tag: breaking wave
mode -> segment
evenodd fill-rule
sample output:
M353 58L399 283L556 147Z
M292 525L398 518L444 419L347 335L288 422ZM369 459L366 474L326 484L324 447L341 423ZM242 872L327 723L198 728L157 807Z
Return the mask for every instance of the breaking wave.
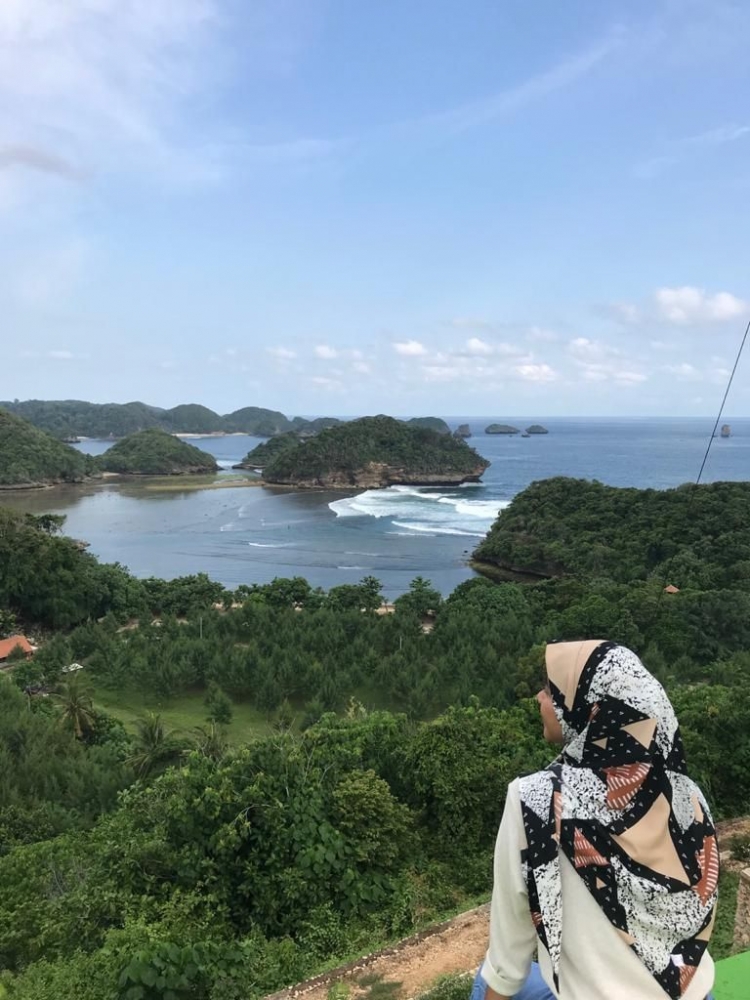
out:
M428 487L394 486L385 489L365 491L353 497L335 500L327 506L339 518L367 517L392 519L392 527L399 530L388 533L403 535L454 535L472 537L484 537L500 511L509 505L509 501L468 499L465 494L440 492Z

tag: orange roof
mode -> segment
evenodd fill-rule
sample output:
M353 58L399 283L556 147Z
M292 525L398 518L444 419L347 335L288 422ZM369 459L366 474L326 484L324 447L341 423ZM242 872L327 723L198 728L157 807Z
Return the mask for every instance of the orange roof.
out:
M23 651L27 655L34 652L28 640L22 635L16 635L0 641L0 660L5 660L18 645Z
M673 585L669 584L664 589L665 593L673 594L679 592L679 588Z

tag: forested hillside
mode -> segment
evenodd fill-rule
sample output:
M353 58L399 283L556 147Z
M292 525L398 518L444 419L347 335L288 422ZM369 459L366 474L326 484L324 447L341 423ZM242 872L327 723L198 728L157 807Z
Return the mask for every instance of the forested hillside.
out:
M192 434L213 433L243 433L259 436L270 436L292 430L299 432L315 433L322 428L339 422L333 418L318 418L313 421L298 417L290 419L280 412L251 406L221 415L200 404L183 404L167 409L136 402L124 404L97 404L76 400L37 400L17 401L0 403L2 407L58 438L90 437L95 438L118 438L152 427L159 427L172 433Z
M294 449L285 449L264 467L264 479L272 483L317 486L334 485L384 486L393 483L456 483L479 478L489 464L463 441L437 431L381 415L353 420L323 431L309 442L301 443Z
M128 436L116 443L97 459L98 463L104 471L136 475L177 475L216 472L219 466L213 456L158 428L151 428Z
M80 482L95 471L90 457L86 456L0 407L0 487L26 487L62 483Z
M172 580L137 580L121 567L103 565L60 534L62 518L25 516L0 509L0 636L29 629L41 645L33 660L19 660L0 682L0 963L9 1000L253 1000L351 954L363 953L461 907L490 890L494 838L508 780L549 760L532 696L540 684L546 640L603 636L631 645L666 685L680 716L690 771L705 787L718 818L750 812L750 585L740 571L744 556L738 494L722 484L692 506L681 532L694 550L702 537L722 538L716 525L735 526L739 546L713 545L703 574L684 575L679 593L665 594L658 575L643 574L637 545L622 536L626 567L612 557L592 572L577 564L561 577L525 585L474 578L444 599L419 577L386 615L379 582L371 577L323 592L299 578L229 591L202 575ZM550 484L551 496L565 497L562 560L587 547L590 523L614 546L629 508L596 485ZM205 700L204 722L188 729L168 722L171 705L188 696ZM237 738L232 716L249 705L266 723L251 742ZM519 498L521 510L543 510L537 484ZM137 693L152 714L118 716ZM570 527L573 509L591 504L592 512ZM653 517L651 528L654 543L662 538L666 524ZM62 669L75 662L84 668L71 676Z
M502 568L550 576L604 577L618 582L670 576L668 582L682 588L688 586L709 589L732 587L750 590L750 483L737 482L715 483L661 491L617 488L595 482L559 477L533 483L503 511L487 536L474 551L475 560Z

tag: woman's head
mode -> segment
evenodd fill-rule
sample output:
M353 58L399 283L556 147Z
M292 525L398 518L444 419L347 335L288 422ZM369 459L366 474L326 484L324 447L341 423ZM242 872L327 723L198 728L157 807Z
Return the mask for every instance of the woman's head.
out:
M626 647L600 639L573 642L551 643L546 648L547 689L537 696L544 725L545 739L564 744L567 754L580 761L608 757L620 761L640 759L643 751L659 753L668 758L677 737L677 721L670 703L661 685L647 670L636 655Z

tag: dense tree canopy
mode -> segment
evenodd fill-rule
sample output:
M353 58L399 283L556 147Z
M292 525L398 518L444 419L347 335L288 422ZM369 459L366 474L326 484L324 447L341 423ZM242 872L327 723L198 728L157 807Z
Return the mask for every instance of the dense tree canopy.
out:
M18 662L0 681L0 978L10 1000L252 1000L459 908L490 889L494 837L509 780L550 760L532 696L542 681L545 641L600 636L629 644L666 686L678 712L691 773L703 784L717 818L750 812L750 591L743 573L745 484L718 484L686 501L686 491L612 491L600 485L556 480L533 486L510 507L510 541L504 540L504 512L486 544L540 546L528 568L549 567L548 550L554 551L555 576L526 584L475 577L444 598L419 576L389 611L374 576L322 592L300 577L229 591L203 574L172 580L136 580L120 567L103 565L60 533L61 518L25 516L0 509L0 619L39 631L43 642L33 660ZM176 730L164 717L175 697L199 693L207 722L193 731ZM231 718L248 705L274 725L249 743L231 739ZM164 708L118 722L118 701L135 693ZM664 594L664 569L670 559L681 589ZM106 691L113 716L102 711L96 698ZM72 660L84 666L83 673L62 673Z
M58 438L90 437L95 438L118 438L152 427L159 427L173 433L195 434L220 432L233 433L239 432L257 436L271 436L288 431L315 433L320 429L340 422L335 418L317 418L313 420L297 417L290 419L280 412L253 406L244 407L223 416L199 404L181 404L169 410L139 402L120 404L97 404L76 400L17 400L0 403L2 407Z
M79 482L94 471L91 459L20 418L0 407L0 487L33 486L65 482Z
M159 428L150 428L128 436L117 442L98 459L100 467L106 471L128 474L149 475L175 475L191 473L205 473L218 471L218 466L213 456Z
M264 478L270 482L322 485L329 483L356 483L363 476L370 476L383 485L387 483L437 481L443 477L446 482L479 477L489 464L463 441L431 429L411 425L383 415L354 420L324 431L311 440L279 453L264 469Z
M536 482L519 494L499 516L485 540L480 543L473 556L478 562L545 576L571 575L625 582L650 578L672 584L681 589L750 588L750 521L746 515L750 504L750 482L716 483L662 490L608 487L598 482L559 477Z

